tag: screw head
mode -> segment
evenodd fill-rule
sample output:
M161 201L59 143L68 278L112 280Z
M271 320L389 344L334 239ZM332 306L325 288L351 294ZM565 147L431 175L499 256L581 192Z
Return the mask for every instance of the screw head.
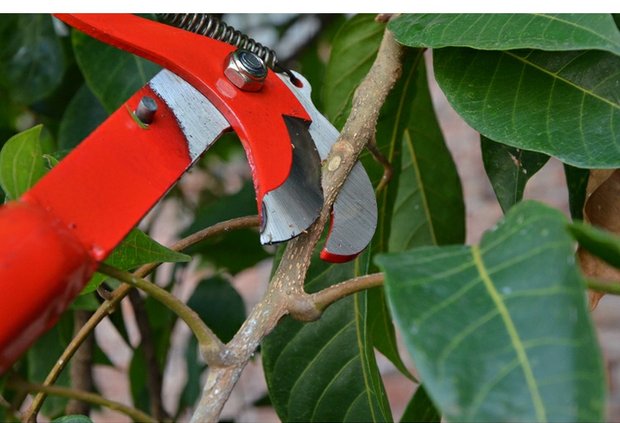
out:
M263 60L255 54L247 50L239 49L229 54L226 60L224 73L231 82L240 89L246 91L260 91L267 76L267 68Z
M156 101L152 98L144 95L141 99L135 111L136 116L142 123L147 124L152 123L153 119L158 107Z

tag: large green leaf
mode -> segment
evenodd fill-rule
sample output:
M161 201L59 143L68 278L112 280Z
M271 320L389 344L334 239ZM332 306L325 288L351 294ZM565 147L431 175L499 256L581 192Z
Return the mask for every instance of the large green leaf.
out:
M403 133L402 168L392 219L389 243L389 251L394 252L401 251L417 246L463 243L465 239L465 210L460 180L453 160L446 146L434 112L427 83L425 67L423 64L416 69L415 81L416 91L412 103L412 107L406 119L407 125ZM410 97L402 101L410 101Z
M47 172L40 139L43 126L39 125L13 136L7 141L0 152L0 184L8 199L17 199Z
M620 268L620 237L612 233L581 222L575 222L569 226L569 230L573 236L579 243L584 248L592 254L602 259L616 268Z
M207 325L222 341L226 343L230 341L243 323L246 317L245 306L242 298L229 281L221 277L214 277L201 281L192 294L187 303L200 317Z
M605 391L601 356L586 303L583 281L575 263L573 243L566 230L566 220L560 212L534 202L524 202L512 208L498 226L485 234L479 246L428 247L380 257L376 260L386 273L386 288L391 307L428 393L448 421L599 421L603 419Z
M493 140L516 147L552 155L567 163L580 167L597 168L620 168L620 69L620 57L601 51L545 52L536 50L496 51L483 51L464 48L445 48L434 51L435 72L438 83L455 109L472 127Z
M63 115L60 125L58 136L58 144L60 149L72 149L85 138L100 124L106 119L108 115L100 103L85 83L77 92L70 102Z
M606 50L620 55L620 35L611 14L414 14L400 16L388 25L398 41L408 46L437 48L450 46L469 47L486 50L506 50L524 48L533 48L543 50L580 50L591 49Z
M147 235L138 229L133 229L127 236L113 251L105 261L106 264L110 265L122 270L130 270L147 263L180 262L186 262L191 261L191 256L171 250L158 243ZM96 272L81 293L83 295L93 291L108 277Z
M72 37L75 56L88 86L99 100L107 112L111 113L115 110L153 77L160 68L158 65L141 58L102 43L78 31L74 31Z
M5 15L0 20L0 38L2 46L0 50L0 85L7 89L13 99L21 103L30 104L47 96L61 83L63 74L65 70L65 62L61 44L54 30L51 16L39 14Z
M520 149L495 142L481 135L481 148L484 167L500 205L503 211L505 212L516 203L522 200L526 183L533 175L541 169L550 157L543 154Z
M327 309L318 322L302 323L286 316L262 343L262 359L270 396L274 407L282 421L391 421L391 415L370 342L367 338L365 317L366 313L365 297L358 294L339 301ZM355 263L328 265L314 257L307 279L306 290L312 292L355 275Z
M55 419L51 422L54 423L93 423L91 419L87 416L83 415L67 415Z
M323 96L326 101L324 113L337 128L341 128L344 124L349 113L353 93L370 68L376 56L378 44L381 39L385 26L374 21L375 15L357 15L344 24L337 33L331 47L331 57L326 70L323 91Z

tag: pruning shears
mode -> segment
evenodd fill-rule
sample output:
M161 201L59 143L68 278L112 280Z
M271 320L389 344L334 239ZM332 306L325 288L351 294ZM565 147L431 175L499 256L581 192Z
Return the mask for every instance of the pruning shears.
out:
M153 61L164 68L93 132L20 199L0 207L0 287L5 287L0 298L0 373L4 372L43 332L50 328L87 283L99 264L198 158L226 131L233 130L238 134L247 155L254 182L258 212L261 219L260 240L265 244L287 241L305 231L317 218L324 202L321 186L321 163L338 137L338 132L315 107L310 98L311 86L300 74L274 72L257 53L186 29L198 23L194 14L183 29L131 15L117 14L58 14L57 19L101 41ZM377 211L373 187L362 165L356 163L333 207L330 231L320 258L334 263L352 259L368 245L376 228Z

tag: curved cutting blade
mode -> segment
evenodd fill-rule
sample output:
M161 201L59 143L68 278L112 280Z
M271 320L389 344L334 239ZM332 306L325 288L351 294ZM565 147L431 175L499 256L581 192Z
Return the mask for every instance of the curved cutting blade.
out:
M370 242L375 232L377 221L377 206L374 190L367 174L359 161L353 168L335 202L332 211L332 218L330 231L324 248L320 255L323 260L334 262L344 262L352 259L360 253ZM312 118L310 132L322 160L326 158L332 146L336 141L339 134L335 127L316 109L311 99L311 87L308 81L300 75L295 73L296 77L300 79L303 84L302 88L296 87L286 75L278 75L286 83Z

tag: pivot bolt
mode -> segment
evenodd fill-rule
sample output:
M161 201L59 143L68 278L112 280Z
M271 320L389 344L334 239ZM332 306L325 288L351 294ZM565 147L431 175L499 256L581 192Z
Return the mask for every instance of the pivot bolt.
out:
M260 91L267 76L267 68L263 60L255 54L247 50L239 49L228 55L225 66L224 73L231 82L240 89L246 91Z
M147 125L152 123L153 119L158 107L156 101L152 98L148 96L141 97L141 99L135 111L135 115L143 124Z

